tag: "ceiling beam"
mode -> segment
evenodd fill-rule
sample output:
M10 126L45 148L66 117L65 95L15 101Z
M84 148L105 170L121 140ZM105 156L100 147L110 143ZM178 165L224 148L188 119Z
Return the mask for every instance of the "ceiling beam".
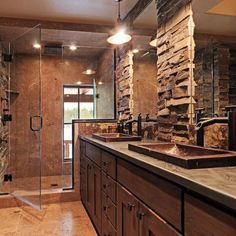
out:
M43 30L44 29L53 29L62 30L75 31L92 32L103 33L107 33L111 30L113 26L111 25L88 24L82 23L61 22L51 21L40 20L30 19L14 18L4 17L0 17L0 25L3 26L7 26L24 27L31 28L35 26L40 24Z
M65 22L49 21L30 19L16 18L4 17L0 17L0 26L15 27L21 27L32 28L40 24L42 29L53 29L57 30L74 31L90 32L101 33L108 33L113 29L114 25L105 25L93 24L77 23ZM149 29L133 28L131 33L134 35L144 35L146 36L153 35L154 31L153 29Z
M122 21L124 22L130 26L132 26L135 20L143 11L153 0L139 0L135 5L128 13L123 19Z

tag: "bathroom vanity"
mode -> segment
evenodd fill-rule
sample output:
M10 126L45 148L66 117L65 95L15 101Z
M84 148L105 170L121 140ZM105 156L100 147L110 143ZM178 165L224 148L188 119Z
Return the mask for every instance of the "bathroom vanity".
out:
M82 201L99 235L108 236L165 235L236 235L236 167L207 168L201 169L188 170L154 158L128 150L128 143L138 144L141 142L104 142L88 137L80 137L80 169L81 185L80 189Z

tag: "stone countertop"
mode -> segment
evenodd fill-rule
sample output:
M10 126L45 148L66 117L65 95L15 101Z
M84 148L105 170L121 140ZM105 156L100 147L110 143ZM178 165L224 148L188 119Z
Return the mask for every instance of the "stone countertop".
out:
M185 169L169 163L162 161L156 159L151 157L128 150L128 143L137 144L141 142L103 142L93 138L89 137L81 137L82 139L91 143L121 158L137 165L153 173L163 177L179 185L204 196L217 202L221 205L223 205L231 209L236 211L236 167L220 167L214 168L192 169ZM140 141L144 143L146 141Z

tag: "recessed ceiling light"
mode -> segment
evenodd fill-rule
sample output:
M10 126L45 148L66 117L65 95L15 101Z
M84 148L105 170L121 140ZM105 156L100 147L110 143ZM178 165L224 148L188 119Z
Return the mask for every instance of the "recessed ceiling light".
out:
M102 85L103 83L104 82L100 81L99 80L98 85Z
M96 73L96 71L91 69L88 69L82 72L82 73L86 75L92 75Z
M33 44L33 46L36 50L37 49L41 48L41 45L38 43L34 43L36 44Z
M80 85L82 82L80 81L75 82Z
M139 50L138 49L134 49L131 51L135 54L139 52Z
M78 48L74 45L71 45L69 48L70 50L74 51Z

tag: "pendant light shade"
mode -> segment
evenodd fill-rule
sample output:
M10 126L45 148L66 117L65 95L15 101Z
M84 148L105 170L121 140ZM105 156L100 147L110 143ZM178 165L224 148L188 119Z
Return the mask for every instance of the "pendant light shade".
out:
M122 26L120 14L120 2L123 0L116 0L118 3L118 14L117 25L116 29L115 34L114 34L107 38L107 42L111 44L119 45L122 44L129 42L132 38L129 34L126 33L126 29L123 27Z

